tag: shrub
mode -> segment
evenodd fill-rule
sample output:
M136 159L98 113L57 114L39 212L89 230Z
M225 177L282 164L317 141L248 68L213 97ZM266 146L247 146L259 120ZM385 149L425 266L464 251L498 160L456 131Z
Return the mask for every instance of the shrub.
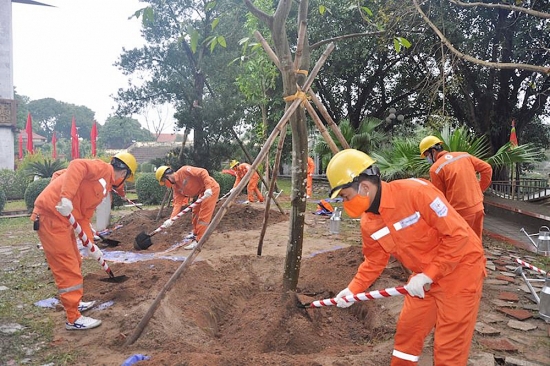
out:
M4 191L7 200L18 200L23 199L25 191L27 187L31 180L26 177L23 172L18 170L17 172L9 169L2 169L0 172L0 186Z
M29 184L25 192L24 196L25 204L30 213L34 207L34 203L39 194L41 193L50 182L52 178L43 178L35 181Z
M233 186L235 181L235 177L232 175L219 172L213 172L212 177L217 181L220 186L220 197L228 192Z
M140 172L146 173L150 173L154 172L154 169L153 164L149 163L145 162L147 163L144 163L140 164Z
M7 202L6 196L2 188L0 188L0 212L2 212L5 206L6 200Z
M60 160L56 159L45 158L44 160L40 161L35 161L29 162L23 171L24 171L26 175L32 177L37 176L41 178L45 178L52 177L55 172L59 170L64 169L67 167L66 163Z
M154 173L141 173L136 179L135 183L135 187L138 198L141 203L146 204L160 204L162 201L166 192L166 187L159 185Z

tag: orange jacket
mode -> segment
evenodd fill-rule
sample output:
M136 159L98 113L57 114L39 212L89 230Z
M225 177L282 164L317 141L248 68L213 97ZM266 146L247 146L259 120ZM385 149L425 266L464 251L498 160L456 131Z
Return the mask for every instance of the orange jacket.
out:
M242 179L248 172L251 169L251 165L247 163L239 163L234 169L236 173L236 177L235 182L233 187L235 188L240 182ZM255 181L257 182L260 178L257 172L254 172L251 177L250 181L256 180Z
M53 215L58 216L59 220L69 225L69 221L58 212L55 207L60 201L62 197L70 199L73 205L73 209L72 214L79 223L88 238L93 238L90 226L90 222L96 208L110 191L115 180L113 167L108 163L98 160L76 159L71 161L67 169L56 175L50 183L36 199L33 214L44 215Z
M125 186L124 184L120 184L117 188L113 187L113 188L117 194L121 197L125 197ZM54 172L51 179L53 180L63 174L68 170L66 169L61 169Z
M308 176L313 175L313 174L315 170L315 165L314 160L310 157L308 157L307 166L307 174Z
M214 189L214 187L219 187L218 183L211 177L206 169L190 166L183 166L174 173L175 182L172 187L174 198L174 207L171 216L172 217L179 213L183 205L187 203L190 197L201 196L206 189Z
M384 269L391 254L405 266L416 273L424 273L436 283L441 279L454 271L457 266L474 264L485 260L481 241L460 215L451 207L443 195L428 181L421 179L408 179L381 183L380 214L364 213L361 218L361 226L364 260L348 287L354 293L365 291L378 277Z
M430 169L430 177L432 182L445 196L451 205L462 215L468 215L483 210L483 192L490 186L492 178L492 167L487 163L465 152L452 152L442 151L437 156L436 160ZM480 180L478 180L476 173L480 173Z

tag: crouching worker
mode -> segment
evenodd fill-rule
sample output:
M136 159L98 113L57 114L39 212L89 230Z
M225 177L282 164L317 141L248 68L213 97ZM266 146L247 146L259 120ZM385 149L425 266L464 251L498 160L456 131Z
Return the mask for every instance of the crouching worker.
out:
M119 153L112 158L110 164L99 160L78 159L71 161L64 173L53 179L37 198L35 202L31 220L35 221L35 227L57 287L60 300L65 310L67 321L65 326L67 330L84 330L96 328L102 321L81 315L81 312L90 309L95 302L82 302L83 292L83 278L81 270L82 259L77 246L74 230L66 216L72 214L88 238L94 238L90 223L96 208L111 190L120 186L126 181L133 181L137 165L136 159L130 153Z
M175 172L169 166L161 166L156 171L156 178L160 185L165 185L173 190L174 204L174 208L169 219L164 222L164 227L169 227L175 222L171 218L175 217L181 210L182 206L191 197L198 196L204 200L193 208L192 228L192 232L183 239L191 239L193 241L183 248L190 250L195 248L207 229L213 215L220 191L219 184L211 177L206 169L190 166L183 166Z
M243 202L246 204L255 202L255 198L257 197L259 203L264 202L264 198L259 188L258 189L258 184L260 177L258 173L254 172L251 177L248 183L247 188L247 201ZM229 165L230 169L234 170L236 174L236 177L233 188L229 192L233 192L234 190L243 178L249 171L251 169L251 165L246 163L241 163L236 160L232 160Z
M346 301L344 297L366 291L383 271L391 254L413 272L405 288L408 292L397 325L391 362L393 366L417 365L426 337L434 327L434 365L466 365L480 301L486 261L480 239L462 217L450 205L442 193L425 179L408 179L386 182L381 180L379 169L374 165L375 161L366 154L357 150L347 149L336 154L331 160L327 168L327 175L331 188L331 197L342 196L345 210L350 217L361 217L362 248L365 260L348 286L337 295L337 306L343 308L354 304Z

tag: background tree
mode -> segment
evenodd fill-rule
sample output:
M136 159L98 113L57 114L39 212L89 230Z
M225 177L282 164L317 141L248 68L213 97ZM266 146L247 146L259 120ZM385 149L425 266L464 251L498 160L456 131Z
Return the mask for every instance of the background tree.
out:
M141 127L140 123L136 119L125 117L109 117L103 126L98 126L98 144L103 147L109 149L124 149L128 147L135 141L154 141L154 138L151 132Z

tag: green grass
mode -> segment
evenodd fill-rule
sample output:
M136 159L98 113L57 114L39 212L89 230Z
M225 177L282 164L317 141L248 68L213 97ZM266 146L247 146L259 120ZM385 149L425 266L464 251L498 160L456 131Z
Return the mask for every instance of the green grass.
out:
M7 201L4 207L4 211L24 210L26 209L26 206L24 200L16 200L12 201Z

